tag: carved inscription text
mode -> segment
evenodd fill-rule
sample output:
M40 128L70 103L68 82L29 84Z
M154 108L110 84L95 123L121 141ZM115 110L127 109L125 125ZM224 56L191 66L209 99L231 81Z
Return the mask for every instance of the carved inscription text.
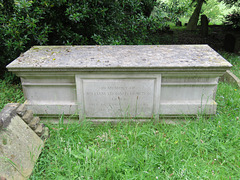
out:
M154 83L155 79L83 79L83 91L84 105L85 113L87 117L100 117L104 118L113 117L122 117L120 118L129 117L151 117L153 113Z

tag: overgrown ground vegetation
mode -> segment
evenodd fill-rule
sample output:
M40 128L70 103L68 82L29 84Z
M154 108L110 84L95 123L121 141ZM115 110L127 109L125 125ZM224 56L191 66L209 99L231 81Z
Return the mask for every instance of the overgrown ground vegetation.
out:
M220 52L221 55L226 59L233 65L231 69L231 70L240 80L240 56L236 54L233 54L224 52Z
M96 126L87 121L83 121L75 124L62 125L61 121L58 125L47 124L51 130L51 137L45 142L45 147L37 163L33 174L30 179L239 179L240 177L240 105L239 101L240 97L240 89L224 83L220 83L218 88L216 100L218 104L217 115L210 118L203 117L200 113L198 118L194 119L186 119L186 123L174 125L170 125L151 122L143 124L133 123L120 123L114 126L107 124Z
M6 104L11 103L22 103L24 102L24 98L22 88L20 83L19 80L16 82L12 79L15 78L12 74L8 73L6 73L4 79L0 79L0 111L3 109Z

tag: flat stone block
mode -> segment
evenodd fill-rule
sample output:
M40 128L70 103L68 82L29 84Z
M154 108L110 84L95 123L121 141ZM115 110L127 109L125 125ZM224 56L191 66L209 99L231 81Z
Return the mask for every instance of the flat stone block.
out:
M29 124L28 124L31 129L35 130L37 127L40 121L40 118L38 117L34 117Z
M138 46L135 45L131 46L35 46L7 66L7 68L21 78L24 93L27 100L26 107L41 117L53 116L57 117L62 114L69 116L75 115L79 115L79 119L130 119L134 118L143 119L148 119L172 115L179 116L183 114L190 115L196 115L200 113L204 113L208 115L216 113L216 109L215 96L219 77L231 68L231 64L222 57L207 45L148 45Z
M30 123L33 118L33 112L31 110L27 110L26 112L22 117L22 118L28 125Z
M27 110L25 104L21 104L17 109L16 111L19 116L21 117L25 114Z
M123 45L119 46L35 46L7 66L8 69L12 71L28 71L32 69L43 69L46 71L52 71L52 69L65 70L75 68L75 70L80 71L95 68L105 69L114 68L120 69L131 68L146 68L147 71L154 68L158 68L162 69L172 67L172 68L177 67L229 67L231 64L224 60L219 54L212 50L209 46L205 45L135 45L131 46L127 45Z
M11 119L11 123L4 129L0 131L0 176L5 178L8 180L15 180L28 179L32 172L35 163L44 145L42 140L35 134L20 117L16 115Z
M18 103L8 103L3 109L0 113L0 131L3 128L7 127L10 124L11 120L12 117L15 116L16 112L16 110L20 104Z
M228 69L225 74L220 78L220 81L230 83L228 84L232 84L238 86L240 89L240 79L230 71Z
M44 124L40 123L42 124L38 124L35 130L35 133L40 137L43 135L44 131Z
M50 135L50 131L48 127L44 127L43 130L45 132L41 135L41 139L44 140L48 139Z

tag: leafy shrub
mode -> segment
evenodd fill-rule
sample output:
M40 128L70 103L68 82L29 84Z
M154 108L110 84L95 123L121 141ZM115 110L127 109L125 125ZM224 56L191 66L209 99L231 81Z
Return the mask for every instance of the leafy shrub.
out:
M164 15L164 19L171 22L175 22L179 21L179 18L187 14L190 8L191 9L192 9L191 6L190 7L192 1L190 0L184 0L186 1L178 0L169 0L167 1L162 1L157 4L157 8L155 8L154 15L158 14L163 15Z
M236 11L233 12L233 13L226 16L225 19L225 23L226 25L230 25L233 29L240 29L240 12Z
M154 18L150 16L152 10L157 0L127 0L123 1L95 0L36 0L0 0L0 27L0 39L2 43L0 45L0 67L3 67L19 55L34 45L62 45L109 44L150 44L157 43L157 38L149 38L153 34L157 36L156 32L163 27L162 18Z

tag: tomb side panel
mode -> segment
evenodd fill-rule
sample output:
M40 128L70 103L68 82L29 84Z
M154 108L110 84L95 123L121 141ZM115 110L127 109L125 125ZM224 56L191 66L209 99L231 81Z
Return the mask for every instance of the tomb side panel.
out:
M215 95L217 87L218 81L218 77L214 74L204 74L198 73L200 74L185 74L177 76L166 76L162 78L161 92L160 113L168 115L169 114L197 114L201 113L208 114L215 114L217 105L215 101Z
M50 75L52 76L25 76L21 77L22 84L25 98L27 101L27 107L32 110L37 114L62 114L60 113L71 114L76 113L76 89L75 80L74 76L56 76Z

